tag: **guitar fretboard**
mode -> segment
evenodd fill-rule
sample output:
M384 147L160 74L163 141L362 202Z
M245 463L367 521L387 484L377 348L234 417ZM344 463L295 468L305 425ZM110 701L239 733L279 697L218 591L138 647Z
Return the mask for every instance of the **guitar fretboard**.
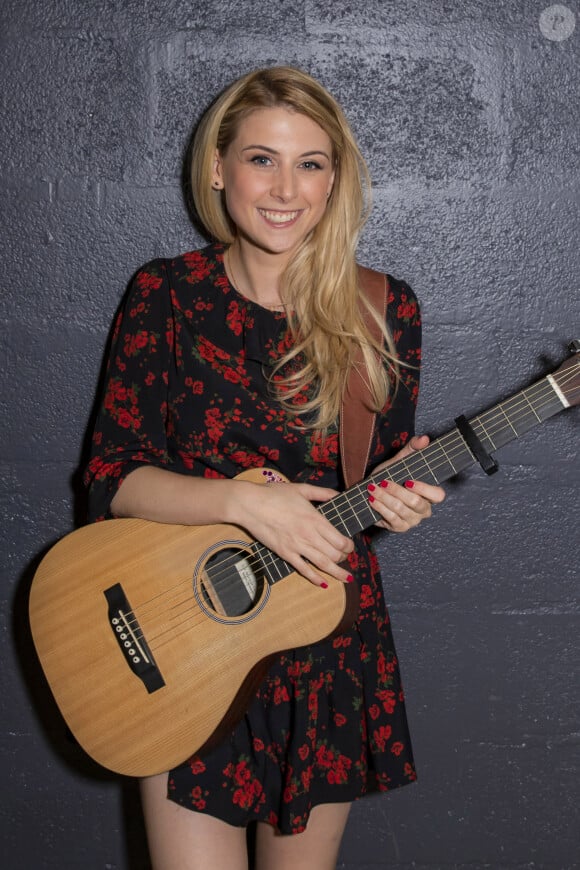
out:
M372 508L368 500L368 484L379 485L381 481L388 480L401 484L408 480L439 484L453 477L477 461L456 427L431 443L426 448L398 461L354 486L317 508L338 530L349 537L373 525L381 517ZM470 426L487 452L492 453L525 434L532 428L551 417L569 405L565 393L565 378L573 377L577 382L578 374L572 366L572 374L549 375L469 421ZM256 543L252 551L262 565L269 582L275 583L295 571L290 565L261 544ZM580 368L580 363L575 363L575 369Z

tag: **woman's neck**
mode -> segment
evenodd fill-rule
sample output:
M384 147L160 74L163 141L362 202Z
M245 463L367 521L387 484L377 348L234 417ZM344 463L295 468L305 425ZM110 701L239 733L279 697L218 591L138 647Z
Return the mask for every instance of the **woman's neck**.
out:
M224 259L225 268L230 282L241 295L263 307L278 310L284 310L285 306L279 292L280 277L285 266L278 255L273 255L253 249L249 251L237 239L226 251Z

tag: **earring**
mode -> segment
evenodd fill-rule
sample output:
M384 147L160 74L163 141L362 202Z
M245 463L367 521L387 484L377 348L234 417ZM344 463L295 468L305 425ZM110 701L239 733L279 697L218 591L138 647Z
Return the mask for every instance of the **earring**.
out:
M218 190L222 189L222 185L220 182L216 181L212 184L213 189Z

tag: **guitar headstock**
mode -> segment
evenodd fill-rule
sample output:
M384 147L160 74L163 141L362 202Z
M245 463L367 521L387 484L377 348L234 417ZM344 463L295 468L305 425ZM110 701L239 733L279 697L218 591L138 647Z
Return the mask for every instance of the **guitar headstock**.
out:
M580 404L580 340L574 340L569 344L569 349L572 354L552 375L557 384L559 389L565 397L570 406L574 406Z

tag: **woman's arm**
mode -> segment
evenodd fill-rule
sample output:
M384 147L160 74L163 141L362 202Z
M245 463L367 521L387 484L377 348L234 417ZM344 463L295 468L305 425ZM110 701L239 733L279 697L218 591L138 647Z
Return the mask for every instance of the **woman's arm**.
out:
M427 446L429 442L428 435L415 436L415 412L419 390L421 351L421 313L418 301L411 288L404 282L391 278L388 305L389 328L394 339L401 366L401 380L386 414L379 416L379 431L384 432L383 443L395 446L405 445L394 455L382 462L373 469L375 473ZM373 508L382 516L376 525L391 531L404 532L431 516L432 505L441 503L445 497L444 489L419 481L407 481L403 487L385 478L379 486L370 485L369 499Z
M316 569L325 572L341 582L347 582L350 575L340 564L353 549L352 541L337 530L314 506L311 502L324 502L338 494L334 490L305 484L276 483L258 484L246 480L208 479L178 474L155 466L143 466L132 471L123 481L111 503L112 512L118 517L137 517L159 522L198 525L228 523L245 528L249 534L275 552L315 585L322 585L323 579Z

